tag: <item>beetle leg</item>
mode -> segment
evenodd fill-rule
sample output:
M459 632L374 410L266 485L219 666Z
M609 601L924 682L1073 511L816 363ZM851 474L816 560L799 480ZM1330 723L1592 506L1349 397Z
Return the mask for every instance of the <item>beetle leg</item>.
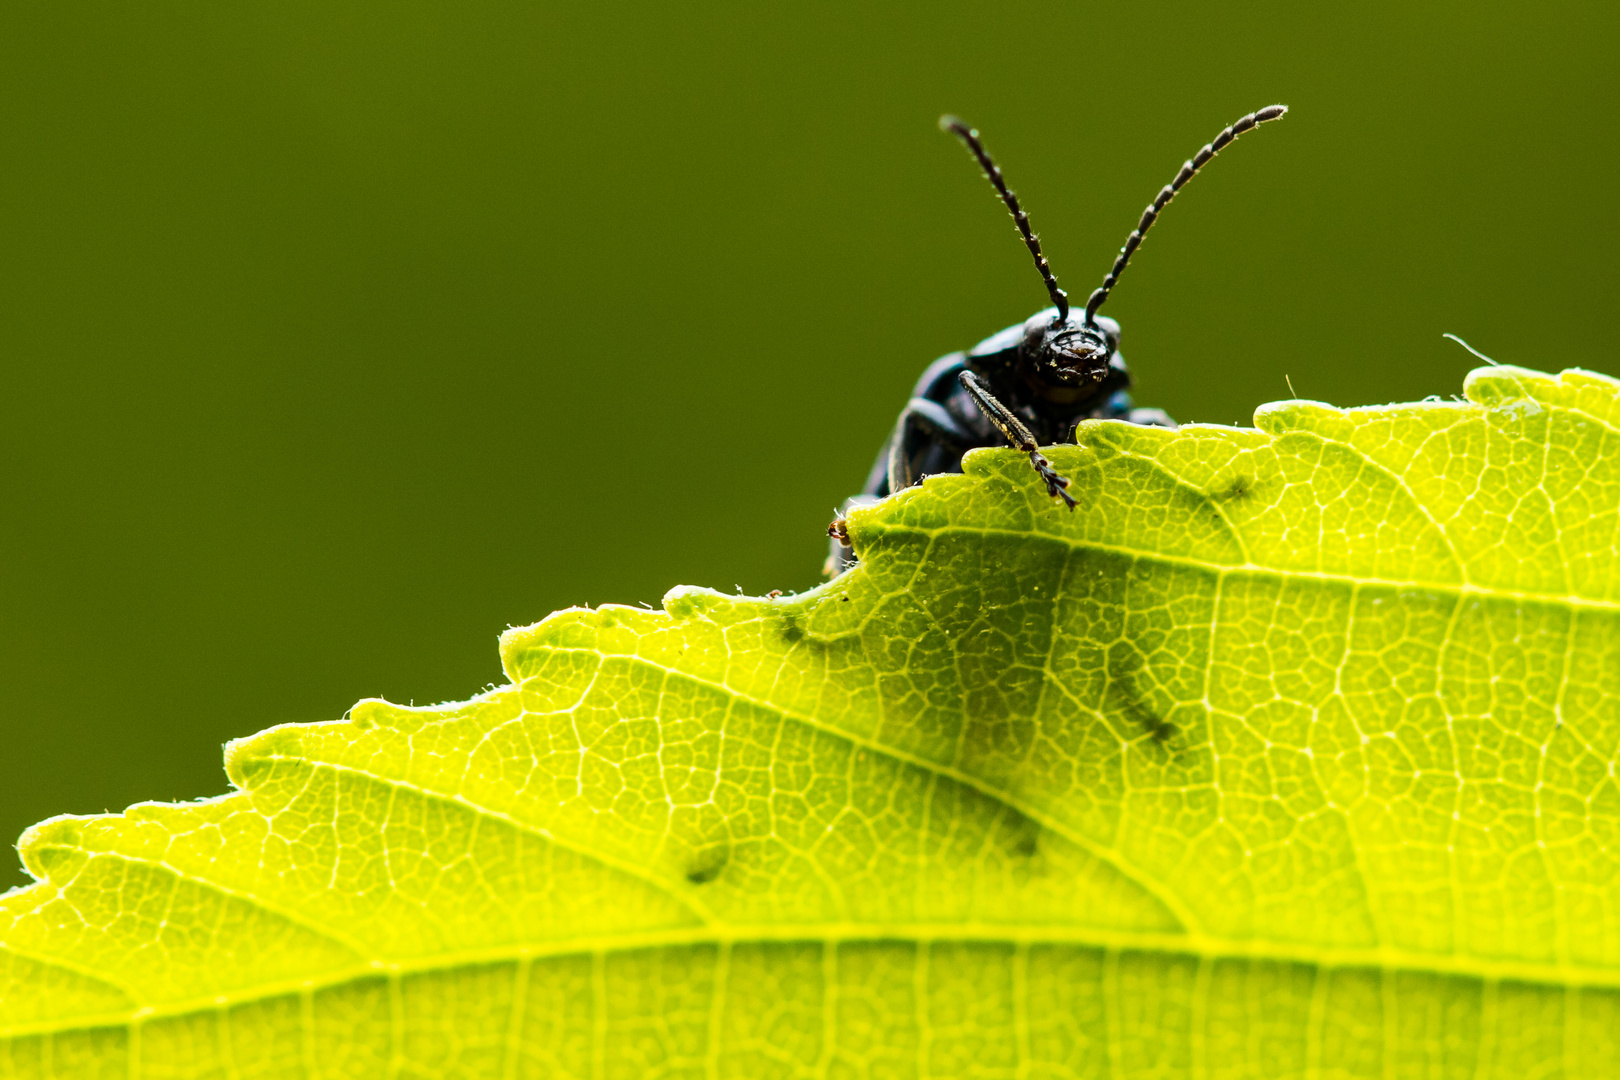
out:
M889 493L909 488L918 478L912 473L912 460L918 437L930 437L956 446L967 447L975 438L943 405L929 399L917 397L910 400L898 418L889 449L888 464Z
M1076 500L1066 492L1070 481L1053 470L1048 460L1040 453L1034 436L1018 418L990 393L989 389L972 372L965 370L959 374L959 380L981 410L1016 449L1029 454L1032 466L1046 485L1049 495L1063 499L1071 511L1077 506Z

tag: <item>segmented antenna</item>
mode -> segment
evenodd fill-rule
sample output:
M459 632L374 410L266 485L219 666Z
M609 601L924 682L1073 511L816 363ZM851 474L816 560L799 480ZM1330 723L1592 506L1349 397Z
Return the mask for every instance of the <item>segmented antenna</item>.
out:
M1032 232L1027 215L1022 209L1014 193L1007 187L1001 171L988 154L979 139L977 131L953 115L944 115L939 122L940 129L957 135L968 147L1010 211L1042 277L1053 303L1058 311L1057 323L1066 322L1070 308L1067 293L1060 289L1053 273L1042 251L1038 237Z
M1095 325L1095 314L1106 299L1147 232L1183 186L1218 153L1238 137L1263 123L1280 118L1288 112L1286 106L1274 105L1245 116L1221 132L1189 161L1185 162L1172 182L1163 189L1143 213L1137 227L1130 235L1101 286L1093 292L1086 304L1086 325Z

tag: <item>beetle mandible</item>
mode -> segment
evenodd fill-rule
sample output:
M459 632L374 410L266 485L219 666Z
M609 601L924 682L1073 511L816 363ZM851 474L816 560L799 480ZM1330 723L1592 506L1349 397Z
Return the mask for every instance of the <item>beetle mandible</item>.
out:
M963 140L1011 214L1045 284L1053 305L981 342L970 351L948 354L927 366L874 465L862 493L847 501L844 508L866 504L920 482L925 475L959 471L966 450L1008 443L1027 455L1050 496L1075 509L1067 478L1057 473L1038 447L1073 440L1078 421L1093 418L1121 419L1134 424L1175 427L1163 410L1136 408L1127 392L1132 381L1119 350L1120 328L1114 320L1096 315L1150 228L1184 185L1219 152L1245 132L1286 114L1286 106L1272 105L1240 118L1199 150L1147 206L1102 283L1089 297L1083 314L1071 314L1067 295L1059 286L1024 211L974 129L952 115L942 116L939 127ZM855 562L842 514L828 529L833 542L827 570L834 574Z

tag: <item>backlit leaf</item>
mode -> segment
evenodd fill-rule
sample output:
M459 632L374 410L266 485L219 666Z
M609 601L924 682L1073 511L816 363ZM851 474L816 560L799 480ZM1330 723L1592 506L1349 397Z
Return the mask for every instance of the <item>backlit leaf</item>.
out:
M677 588L659 613L616 607L561 612L502 640L508 684L465 703L423 709L363 701L343 722L277 727L227 748L233 795L194 804L137 806L118 816L58 818L31 829L20 847L37 884L0 897L0 1074L9 1076L290 1077L1599 1077L1620 1075L1620 382L1578 371L1550 377L1503 366L1473 373L1467 399L1345 411L1296 400L1261 408L1253 430L1089 424L1051 460L1073 479L1080 512L1055 506L1017 453L975 452L965 475L935 478L850 519L861 566L812 593L770 601Z

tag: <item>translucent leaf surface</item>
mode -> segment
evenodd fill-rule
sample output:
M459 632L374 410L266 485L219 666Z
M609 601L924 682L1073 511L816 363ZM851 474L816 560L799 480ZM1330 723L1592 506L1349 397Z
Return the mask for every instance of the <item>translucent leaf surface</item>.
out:
M1577 371L1553 378L1503 366L1472 374L1466 400L1343 411L1300 401L1263 407L1254 430L1090 425L1052 461L1073 478L1082 510L1069 515L1043 494L1023 458L1006 450L971 454L966 476L940 477L851 518L861 566L811 594L767 601L678 588L660 611L570 609L502 639L507 685L465 703L421 710L365 701L343 722L279 727L228 747L234 795L191 805L140 805L119 816L53 819L26 833L21 851L38 884L0 898L0 1074L21 1076L256 1077L1598 1077L1620 1075L1620 553L1620 383Z

